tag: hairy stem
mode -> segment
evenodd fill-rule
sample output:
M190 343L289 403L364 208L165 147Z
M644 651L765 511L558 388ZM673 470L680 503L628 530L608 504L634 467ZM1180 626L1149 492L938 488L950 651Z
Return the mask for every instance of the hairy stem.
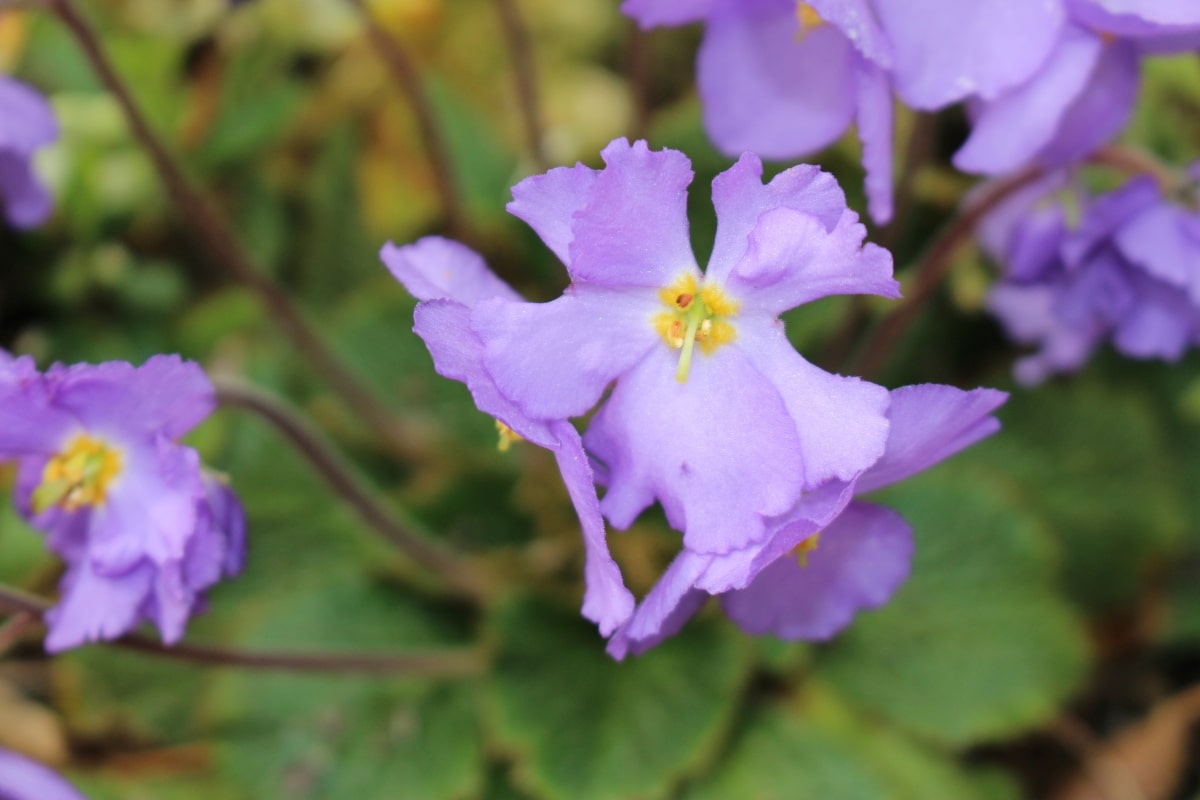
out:
M488 597L488 584L483 575L469 564L396 518L334 448L311 426L280 400L255 387L229 379L216 379L217 398L220 405L249 411L269 423L300 452L343 500L350 505L363 521L394 544L420 567L439 577L459 592L478 600Z
M340 395L348 407L394 450L405 453L408 448L391 413L329 347L282 288L255 265L226 221L193 186L161 140L151 128L104 51L93 29L71 0L45 0L48 5L75 37L100 80L118 102L135 137L149 155L182 219L214 263L255 295L271 319L329 384L329 388Z
M257 652L225 647L190 644L165 645L153 639L137 634L130 634L101 644L140 652L167 659L211 666L229 666L256 669L316 673L398 674L437 677L462 677L480 674L485 670L485 660L479 651L467 649L459 650L399 653L321 652ZM51 606L47 600L0 584L0 609L14 614L14 620L42 619Z

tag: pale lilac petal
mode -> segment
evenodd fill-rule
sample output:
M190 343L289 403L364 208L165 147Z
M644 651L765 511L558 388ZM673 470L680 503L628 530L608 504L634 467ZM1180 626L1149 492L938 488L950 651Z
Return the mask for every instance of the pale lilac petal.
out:
M747 153L732 167L716 176L712 185L712 196L717 218L717 228L713 250L706 272L707 280L721 286L749 247L749 238L764 213L779 208L787 208L808 214L820 220L826 230L833 230L843 218L846 208L845 197L835 178L814 165L799 165L779 173L765 186L762 181L762 162L755 154Z
M466 306L452 300L431 300L419 304L414 312L414 330L424 341L432 356L437 373L447 378L465 383L480 411L496 418L526 439L542 447L553 448L557 440L546 421L529 417L499 390L483 365L483 343L471 329L471 310Z
M802 567L796 557L784 556L762 571L748 588L723 594L721 601L725 612L746 631L753 634L771 634L786 640L827 640L841 630L862 610L879 607L888 601L909 575L913 545L911 528L894 510L858 502L852 504L821 534L818 547L807 555L807 567Z
M1098 248L1107 246L1115 230L1144 211L1162 202L1160 188L1151 176L1143 176L1129 181L1118 190L1097 197L1085 207L1079 224L1062 245L1062 255L1068 267L1075 268L1094 255Z
M869 0L809 0L809 4L822 20L839 29L865 58L885 69L892 67L892 47L886 36L877 23Z
M712 556L704 556L685 550L680 553L637 607L632 616L610 639L607 650L614 659L622 660L629 654L639 655L677 632L703 605L709 595L693 588L694 582L712 560Z
M0 201L3 205L6 217L10 225L19 229L32 228L46 221L53 209L53 198L37 177L28 157L0 149Z
M856 83L856 124L862 148L862 162L866 172L865 187L871 217L880 225L890 222L893 211L893 126L894 106L889 77L883 69L863 64L857 72Z
M956 167L967 172L990 174L1012 171L1029 163L1054 137L1072 102L1082 95L1100 60L1104 46L1099 37L1076 26L1069 26L1050 60L1040 72L1022 85L985 104L973 123L970 137L952 159Z
M31 155L36 149L51 143L59 137L59 126L46 99L34 89L14 79L0 75L0 150L8 150L27 156Z
M83 795L73 788L66 780L44 765L0 747L0 796L7 800L86 800Z
M831 374L810 364L799 355L787 340L781 322L760 318L745 318L738 321L738 345L753 365L779 392L794 423L803 471L803 488L809 490L831 479L850 481L876 461L884 452L888 431L887 410L889 398L886 388L859 379Z
M892 278L892 259L889 252L873 244L862 245L867 232L854 212L846 210L834 231L827 231L820 220L808 214L787 208L778 208L764 213L748 239L749 247L735 267L726 285L727 291L747 307L777 315L787 310L823 297L840 294L875 294L891 298L900 297L899 284Z
M620 570L610 553L606 542L604 525L591 471L579 435L569 422L561 421L554 424L553 429L558 438L560 445L555 454L560 471L581 523L585 549L585 574L586 588L582 611L584 617L596 623L602 635L607 637L630 617L634 609L634 596L624 585Z
M726 344L709 357L696 352L686 384L675 380L677 352L662 346L624 376L593 420L585 439L587 448L608 467L609 488L600 505L614 526L626 528L651 496L659 499L673 527L684 531L684 547L700 553L726 553L762 539L766 532L764 518L784 513L799 499L803 475L798 457L804 450L775 385L754 369L738 347Z
M381 250L380 257L391 273L411 294L421 300L448 299L470 306L482 300L497 297L514 300L521 299L516 292L490 270L480 255L464 245L441 237L432 236L423 238L412 244L398 247L389 242Z
M1056 205L1030 212L1014 226L1003 265L1007 279L1020 282L1037 280L1045 276L1059 264L1060 250L1067 231L1066 213L1062 205Z
M1153 279L1143 278L1137 282L1138 294L1137 301L1119 323L1114 334L1114 344L1120 352L1135 358L1160 358L1171 362L1179 359L1200 328L1200 311L1195 308L1183 292Z
M1002 284L993 288L986 302L988 309L999 318L1011 337L1018 342L1037 345L1040 349L1035 354L1018 360L1014 370L1017 381L1026 386L1038 385L1053 374L1074 372L1084 364L1098 345L1103 335L1103 328L1094 324L1079 328L1068 327L1060 321L1054 309L1057 299L1057 288L1045 285L1022 286L1009 284Z
M1182 208L1166 203L1160 203L1145 210L1129 219L1114 232L1114 242L1124 256L1149 274L1170 284L1186 289L1194 303L1200 304L1200 239L1195 234L1197 215Z
M1137 293L1133 281L1134 276L1125 263L1110 249L1105 249L1095 254L1088 262L1065 275L1054 308L1055 313L1062 322L1069 326L1080 327L1095 325L1108 328L1127 313L1137 302Z
M1065 16L1061 2L1043 0L876 0L875 5L882 28L893 45L896 92L915 109L936 110L974 94L988 100L1030 78L1043 64L1056 44Z
M1056 193L1070 186L1070 173L1066 170L1053 170L1011 193L989 210L977 228L977 237L986 252L1002 264L1006 264L1010 258L1010 249L1019 227L1027 224L1026 217ZM970 208L996 189L998 181L989 180L982 182L969 193L962 205L963 209Z
M655 291L632 294L578 284L557 300L546 304L518 303L495 299L479 304L472 314L472 328L484 343L483 364L501 392L530 417L541 419L559 419L585 414L600 398L607 385L638 362L654 347L666 347L653 325L653 316L664 308Z
M1140 61L1133 43L1119 40L1106 44L1084 89L1065 110L1053 138L1037 155L1038 164L1050 167L1072 164L1081 160L1116 136L1126 125L1133 111L1140 82Z
M138 623L143 602L154 581L155 571L151 564L143 562L120 574L101 573L90 559L86 558L70 567L62 583L62 596L58 604L47 613L48 634L44 645L48 652L55 653L90 642L118 638L131 630Z
M535 230L546 245L566 265L570 265L569 247L575 235L573 229L576 214L588 206L599 172L578 163L575 167L561 167L552 169L545 173L528 177L512 188L513 200L506 207L507 211L526 222Z
M625 0L621 7L621 12L637 21L641 27L646 29L659 26L676 26L704 20L710 12L714 0Z
M0 457L9 458L38 454L48 456L57 452L63 445L70 434L78 428L78 423L73 415L64 410L50 405L39 381L26 389L7 394L0 405Z
M152 588L143 607L144 616L157 626L163 643L171 646L181 640L185 631L187 620L196 609L197 594L185 584L180 563L170 563L158 567Z
M1138 18L1157 25L1186 26L1200 25L1200 7L1192 0L1091 0L1113 15L1126 15Z
M890 425L886 450L881 458L862 475L857 484L857 492L868 492L896 482L926 469L999 430L1000 424L991 414L1008 399L1005 392L988 389L967 391L944 385L924 384L902 387L892 392L888 413Z
M612 288L637 287L663 288L682 272L698 270L690 246L687 212L687 188L693 177L690 162L682 153L672 150L651 151L643 140L630 145L624 138L610 143L601 154L607 166L597 174L591 189L588 205L576 213L566 266L574 280Z
M743 0L718 0L708 23L697 61L697 84L703 103L705 129L718 148L732 157L748 150L767 158L788 159L818 151L836 140L848 127L854 114L856 52L838 28L824 24L799 36L794 4L773 4L767 9L743 7Z

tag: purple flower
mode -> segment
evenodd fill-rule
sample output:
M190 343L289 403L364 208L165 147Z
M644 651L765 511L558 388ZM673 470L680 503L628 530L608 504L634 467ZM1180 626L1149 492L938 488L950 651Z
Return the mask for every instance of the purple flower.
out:
M415 312L415 331L427 344L439 374L466 384L480 410L498 419L504 446L513 438L528 440L553 452L582 526L585 549L586 590L582 611L607 637L632 613L634 600L607 548L604 525L590 467L578 431L564 418L540 418L529 416L501 393L482 364L483 344L470 327L472 310L482 301L496 297L519 303L518 293L492 273L478 254L459 243L432 236L406 246L385 245L380 256L391 272L421 302Z
M1005 266L1006 278L994 287L988 299L988 308L999 317L1014 341L1037 346L1037 352L1016 362L1016 378L1024 384L1036 384L1052 374L1077 370L1102 343L1110 339L1119 351L1131 357L1177 360L1189 345L1200 342L1200 214L1166 200L1153 180L1141 177L1117 191L1092 199L1086 198L1079 225L1069 229L1065 209L1055 203L1029 209L1032 197L1018 198L1018 214L1010 207L999 212L1004 222L988 235L992 254Z
M59 135L58 125L48 104L43 97L30 87L13 79L0 76L0 200L10 225L24 229L40 224L48 217L52 209L50 196L35 176L31 161L36 150L54 141Z
M641 653L678 631L712 594L718 594L726 614L750 634L771 634L787 640L826 640L846 626L859 611L880 606L888 600L908 576L913 545L911 528L895 511L851 498L890 484L921 471L996 431L1000 425L990 414L1007 399L1003 392L981 389L967 392L939 384L904 387L891 393L887 447L882 457L860 476L846 482L833 482L808 495L792 513L779 519L771 529L769 546L717 560L686 551L680 554L623 627L611 638L608 649L615 658ZM738 574L734 588L714 591L713 587L728 583L731 570Z
M8 750L0 748L0 797L4 800L85 800L85 798L64 779L46 766Z
M197 453L176 441L213 410L213 388L198 366L174 356L156 356L138 368L124 362L54 366L41 375L28 357L14 359L5 354L0 362L0 457L19 460L17 504L34 526L46 533L49 547L68 563L60 602L48 615L47 650L60 651L89 641L119 637L146 618L157 625L165 642L174 643L182 637L188 616L198 610L204 589L240 570L244 545L244 517L235 496L220 480L203 474Z
M528 416L543 420L587 414L613 382L612 394L593 418L584 440L587 451L603 465L608 489L600 505L612 525L624 529L652 502L660 501L672 526L683 531L685 548L717 556L764 542L771 519L792 509L804 493L832 480L850 480L880 458L886 441L888 394L882 387L824 372L805 361L789 344L778 317L783 311L826 295L860 293L898 296L888 252L863 242L865 231L832 178L811 165L788 169L763 186L760 160L748 154L712 183L718 224L712 257L704 274L696 265L688 238L685 191L693 175L683 154L616 140L603 151L605 169L559 168L517 184L509 211L528 222L565 264L573 284L554 302L532 305L499 296L476 304L470 326L484 344L482 365L501 394Z
M862 144L871 214L878 222L886 222L892 214L892 101L888 73L892 64L891 47L876 24L868 0L815 0L797 3L793 0L625 0L622 10L646 27L705 20L706 26L697 66L697 80L704 107L704 123L710 137L722 151L731 156L750 150L768 158L788 159L811 154L836 141L854 121Z

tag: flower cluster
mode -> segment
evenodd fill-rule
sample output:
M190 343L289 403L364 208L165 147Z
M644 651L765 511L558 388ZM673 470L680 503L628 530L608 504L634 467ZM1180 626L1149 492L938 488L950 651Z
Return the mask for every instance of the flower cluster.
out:
M241 504L220 478L203 472L197 452L177 441L213 410L214 390L198 365L173 356L155 356L138 368L123 362L54 366L41 374L29 357L13 358L0 352L0 458L18 461L16 497L18 508L46 536L48 546L68 563L59 604L48 613L47 650L58 651L93 640L119 637L144 619L154 621L167 644L179 640L190 615L199 609L204 591L222 578L241 571L245 526Z
M788 636L826 636L849 621L855 610L886 600L907 573L910 546L905 525L869 506L849 505L857 489L873 488L928 465L995 429L988 415L1004 398L1000 393L926 385L894 394L874 384L825 372L803 360L784 336L781 312L835 293L898 296L889 253L864 241L865 230L832 177L809 165L791 168L764 185L758 157L747 155L713 181L718 226L712 256L702 272L690 251L686 207L691 166L681 153L616 140L603 151L605 169L559 168L517 184L508 210L529 224L565 265L573 283L561 297L545 305L524 302L465 247L434 237L406 247L385 246L382 256L394 275L419 298L415 330L427 342L439 374L466 382L479 407L521 437L555 451L584 526L588 565L584 614L599 624L615 657L649 645L677 627L707 594L725 595L731 615L752 630L771 629ZM656 500L682 535L682 553L637 610L606 545L601 515L623 529ZM828 613L809 604L794 611L821 617L808 623L745 612L757 594L780 595L801 585L823 597ZM810 577L789 581L788 553L810 551L820 530L826 533ZM600 402L581 443L569 419L588 414ZM598 504L593 481L607 488ZM860 569L880 576L862 584Z
M1123 128L1136 98L1141 58L1147 55L1195 49L1200 43L1200 5L1184 0L822 0L625 0L623 10L645 27L704 21L705 33L698 57L697 80L709 137L730 156L749 149L769 157L792 158L812 153L840 137L853 120L861 140L872 217L883 223L892 215L891 185L893 93L914 109L937 110L965 100L973 118L972 134L954 159L963 171L996 174L1032 163L1058 167L1084 158Z
M34 173L31 160L38 149L53 142L59 136L58 125L46 100L32 88L14 79L0 76L0 202L9 223L18 228L34 227L44 221L51 213L51 198Z
M992 290L987 304L1015 340L1038 348L1016 364L1016 378L1026 384L1037 384L1052 374L1077 370L1097 347L1109 339L1120 352L1132 358L1177 360L1189 346L1200 343L1200 213L1182 195L1195 194L1194 185L1173 198L1149 176L1133 180L1117 191L1092 198L1078 190L1068 198L1081 209L1072 225L1066 201L1042 196L1062 181L1053 177L997 210L985 229L985 242L1006 273ZM1200 164L1192 166L1193 180L1200 178Z

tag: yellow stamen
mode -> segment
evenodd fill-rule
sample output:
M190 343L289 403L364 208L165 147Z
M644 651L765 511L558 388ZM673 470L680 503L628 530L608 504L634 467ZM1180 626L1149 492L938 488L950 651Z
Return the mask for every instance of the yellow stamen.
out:
M495 423L499 436L497 448L500 452L507 452L514 443L524 441L525 438L501 421L498 418Z
M676 377L679 382L686 382L695 346L699 346L702 353L709 356L721 345L733 341L736 336L736 328L722 318L736 315L739 308L738 302L726 296L719 287L711 285L699 286L695 275L685 274L660 291L660 300L670 309L654 316L652 324L667 345L681 351Z
M106 443L85 434L79 434L61 452L50 459L43 470L42 481L33 494L32 503L35 513L42 513L55 505L71 512L87 506L96 506L104 503L110 486L120 473L122 465L120 452Z
M818 532L810 536L804 540L798 545L792 551L801 567L805 569L808 565L809 554L818 549L819 545L820 533Z
M796 17L799 25L799 29L797 35L797 41L801 40L812 30L826 23L816 10L808 2L798 2L796 8Z

